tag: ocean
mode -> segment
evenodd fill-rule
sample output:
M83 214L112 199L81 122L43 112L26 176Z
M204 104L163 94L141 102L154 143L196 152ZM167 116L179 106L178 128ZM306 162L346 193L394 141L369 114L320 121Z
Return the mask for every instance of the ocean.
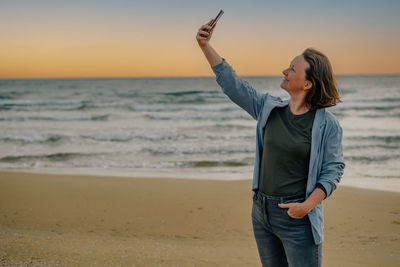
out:
M46 79L0 80L0 170L52 173L105 175L149 177L167 177L234 180L239 179L252 179L255 151L256 121L246 112L235 105L222 92L214 77L183 77L179 78L115 78L93 79ZM400 75L386 75L342 76L338 75L337 82L343 102L334 107L328 108L338 119L343 129L343 143L346 168L341 183L353 186L400 191ZM257 76L243 78L259 91L288 99L289 95L279 87L282 77Z

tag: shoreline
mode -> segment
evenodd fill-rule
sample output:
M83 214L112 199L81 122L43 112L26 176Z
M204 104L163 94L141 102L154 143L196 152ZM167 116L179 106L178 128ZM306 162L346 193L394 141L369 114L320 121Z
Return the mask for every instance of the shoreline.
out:
M155 171L150 169L136 170L116 169L118 168L108 169L80 168L71 169L61 168L54 169L49 168L47 169L30 169L26 171L21 169L0 169L0 172L7 172L40 174L65 175L107 177L136 178L147 178L151 179L155 178L166 179L184 179L197 180L220 181L229 181L252 180L253 173L211 173L194 169L184 170L180 173L177 173L176 170L171 170L167 172ZM345 173L340 181L339 186L351 187L363 189L367 189L400 193L400 178L379 178L365 177L361 178L348 175Z
M0 171L0 257L0 261L6 265L49 265L86 266L96 264L100 266L155 266L194 266L261 266L251 226L251 180L224 181L172 178L136 178L84 175L71 175L11 172ZM325 224L323 250L323 266L395 266L400 260L400 193L341 186L324 202Z

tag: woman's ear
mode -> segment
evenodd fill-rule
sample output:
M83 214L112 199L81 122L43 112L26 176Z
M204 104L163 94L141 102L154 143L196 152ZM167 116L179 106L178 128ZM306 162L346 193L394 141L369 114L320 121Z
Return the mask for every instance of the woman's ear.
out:
M306 80L304 86L304 90L310 90L312 87L312 82L308 80Z

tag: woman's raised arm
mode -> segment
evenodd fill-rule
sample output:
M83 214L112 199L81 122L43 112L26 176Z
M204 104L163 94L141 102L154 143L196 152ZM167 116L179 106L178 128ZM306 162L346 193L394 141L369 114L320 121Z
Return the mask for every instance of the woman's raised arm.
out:
M209 43L215 24L212 28L208 25L214 20L210 20L207 24L201 26L196 36L199 45L207 59L212 69L216 76L216 81L221 87L223 91L231 100L250 114L253 118L257 120L263 105L264 99L263 95L254 88L246 81L237 76L232 67L213 49Z
M209 41L211 38L214 29L216 25L216 24L212 27L208 26L212 23L213 19L211 19L207 24L203 25L200 27L196 36L199 45L207 59L211 67L217 65L222 62L222 59L214 49L210 46Z

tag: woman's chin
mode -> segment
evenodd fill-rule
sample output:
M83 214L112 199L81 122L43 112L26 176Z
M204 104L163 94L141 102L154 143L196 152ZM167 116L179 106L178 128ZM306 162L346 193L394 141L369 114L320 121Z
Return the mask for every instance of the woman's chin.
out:
M280 87L284 90L289 93L289 92L285 86L281 84L281 86Z

